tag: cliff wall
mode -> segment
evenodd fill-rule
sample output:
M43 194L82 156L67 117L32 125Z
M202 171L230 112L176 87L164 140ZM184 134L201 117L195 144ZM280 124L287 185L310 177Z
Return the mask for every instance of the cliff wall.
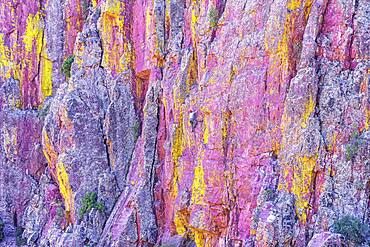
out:
M0 0L0 215L5 236L0 246L177 246L345 246L369 244L370 200L370 85L370 0L364 0L131 0ZM349 233L342 229L343 224L350 227Z

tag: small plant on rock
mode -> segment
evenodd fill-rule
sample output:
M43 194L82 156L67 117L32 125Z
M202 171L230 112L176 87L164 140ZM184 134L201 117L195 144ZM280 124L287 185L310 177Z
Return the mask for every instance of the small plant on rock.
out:
M19 246L23 246L27 244L27 240L26 239L22 237L24 230L24 228L20 226L17 226L16 229L16 245Z
M357 153L359 149L360 143L359 134L357 131L352 134L350 142L346 145L346 160L349 161L354 159L357 154Z
M103 212L105 208L103 203L101 202L97 202L97 196L96 192L89 192L85 194L85 195L82 199L82 205L80 211L80 216L81 218L88 212L92 209L94 208L100 210L98 211Z
M64 62L62 66L62 72L67 78L71 77L71 67L74 60L74 55L72 55L68 57Z
M38 110L37 114L39 118L44 119L45 119L45 118L47 115L50 109L50 104L49 104L45 106L41 106Z
M4 238L4 227L5 225L2 219L0 217L0 243Z
M83 17L85 21L87 17L89 12L89 6L90 8L89 3L89 1L87 0L82 0L82 5L81 5L82 7Z
M218 27L217 26L219 18L219 14L218 10L214 7L211 7L208 14L210 25L211 29L212 28Z
M274 197L275 191L272 189L268 188L264 190L264 192L265 200L268 201L272 200Z
M335 222L334 223L333 229L335 233L338 233L344 236L347 240L352 242L358 245L361 245L366 243L366 239L368 238L370 233L369 231L369 227L354 216L347 215L340 219Z

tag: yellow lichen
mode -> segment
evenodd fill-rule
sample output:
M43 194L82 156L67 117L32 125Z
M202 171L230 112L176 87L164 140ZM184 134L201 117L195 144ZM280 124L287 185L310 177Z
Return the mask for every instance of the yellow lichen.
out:
M203 232L195 230L194 231L194 241L196 245L196 247L205 247L205 241L204 237L205 239Z
M174 222L176 229L177 233L182 236L186 234L187 232L187 228L189 224L190 213L189 213L187 209L182 209L184 210L180 210L176 211L174 218Z
M102 3L102 31L103 51L103 58L102 65L118 73L124 72L125 68L125 64L121 64L124 63L127 56L121 57L124 54L125 48L130 48L126 43L125 34L124 15L122 14L125 10L125 6L124 2L116 0L110 0Z
M73 216L74 208L73 193L70 185L69 180L68 174L65 168L65 165L61 162L57 162L58 157L58 153L54 149L46 132L47 131L43 131L43 135L44 149L43 148L44 155L47 161L51 171L51 173L56 180L58 181L59 187L60 192L64 200L65 207L66 213L68 217Z
M40 13L38 13L34 15L30 14L27 19L26 29L23 37L23 41L25 45L25 48L27 52L32 52L35 42L36 48L36 53L38 54L40 53L42 48L43 30L43 21Z
M366 109L366 113L365 128L367 130L369 130L370 120L370 109L368 108Z
M209 140L209 134L210 136L209 129L209 124L210 112L208 111L206 111L204 115L203 124L203 142L204 144L208 144Z
M0 36L0 64L1 72L0 76L4 76L5 78L9 78L10 76L11 68L10 70L11 62L11 54L9 48L5 45L4 44L4 34L1 33Z
M318 155L314 155L309 157L305 156L298 158L298 166L294 168L294 175L292 183L292 191L296 198L295 204L298 216L301 222L305 223L307 219L307 211L310 207L309 202L309 196L311 189L317 159Z
M52 146L48 136L45 130L43 130L43 134L44 150L43 148L44 155L52 172L53 172L54 168L54 165L57 158L57 154Z
M300 29L296 25L296 21L300 14L292 13L287 13L285 21L284 28L282 31L282 35L277 35L273 32L271 32L271 35L266 35L264 40L265 48L268 53L272 59L270 63L268 74L273 77L278 81L284 81L286 77L292 69L292 65L294 65L295 59L292 55L292 52L290 47L293 39L298 35L294 34ZM290 10L297 10L301 8L302 2L301 0L289 0L286 7ZM312 6L313 0L306 0L304 7L301 11L304 13L306 23L309 16ZM276 16L270 18L274 18L271 22L273 26L271 29L272 30L278 29L281 22ZM281 37L278 41L276 42L277 37ZM277 43L277 47L275 48L275 43ZM299 41L293 41L296 42L301 42Z
M202 159L203 155L200 155L198 158L198 165L195 167L194 172L194 177L192 187L192 195L191 200L193 204L202 204L205 193L206 185L204 179L204 170L202 164Z
M196 28L198 21L198 17L197 13L195 9L195 6L193 6L191 18L191 29L193 44L196 44L196 39L197 35Z
M41 89L43 96L44 97L51 96L52 94L52 72L53 64L47 57L46 53L44 53L44 55L41 60L41 69L42 67L41 74Z
M149 6L148 6L146 10L146 31L145 36L146 34L146 41L150 35L151 31L151 10Z
M165 0L166 4L165 13L165 19L166 27L167 25L169 29L170 28L171 20L171 16L170 12L171 6L170 8L171 4L171 0Z
M134 60L133 58L134 54L132 50L131 44L129 42L125 42L123 46L124 47L122 56L120 57L119 62L119 71L126 71L130 69L130 66L133 60Z
M281 65L282 67L281 68L285 70L288 70L289 60L289 41L290 43L288 36L290 29L291 28L289 28L291 24L289 21L290 21L290 17L288 15L287 21L285 24L283 33L282 38L278 43L276 54L280 60ZM279 65L277 61L274 63L276 67L279 67Z
M274 140L272 144L272 150L275 155L278 155L280 151L280 143L278 141Z
M124 6L122 2L118 0L108 0L103 4L102 9L103 11L108 12L115 15L119 16L122 10L123 5Z
M328 149L330 152L334 152L335 151L335 147L337 140L337 135L339 135L335 132L332 136L332 141L330 144L329 142Z
M197 247L211 247L210 243L206 243L206 239L207 235L215 235L210 232L201 229L195 228L189 224L190 216L190 211L187 209L184 209L176 211L174 219L174 223L176 228L177 234L193 239ZM204 222L203 215L204 214L200 214L199 218L200 216L199 222Z
M73 205L72 190L69 181L68 173L67 173L64 165L62 162L58 162L57 167L57 176L59 184L59 188L62 196L63 196L65 204L65 207L66 211L71 212L72 210Z
M309 15L311 12L312 7L313 3L313 0L306 0L304 8L305 19L308 20L309 16Z
M312 97L313 96L310 96L309 101L306 105L305 108L305 110L302 117L301 127L303 128L307 128L309 118L314 111L315 107L315 103Z
M290 0L292 1L288 2L287 7L289 10L295 10L299 8L300 8L301 4L301 0Z
M172 195L173 197L177 197L178 193L178 189L179 169L179 159L181 156L183 152L184 146L184 133L183 118L183 114L181 110L180 113L177 127L176 128L173 141L172 150L172 157L174 165L173 177L173 181L172 186L173 186Z

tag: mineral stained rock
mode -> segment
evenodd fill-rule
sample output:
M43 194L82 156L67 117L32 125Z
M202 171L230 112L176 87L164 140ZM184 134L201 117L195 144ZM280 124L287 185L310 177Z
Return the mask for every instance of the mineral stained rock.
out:
M370 246L370 0L364 0L123 0L0 0L0 246L28 246L171 247Z

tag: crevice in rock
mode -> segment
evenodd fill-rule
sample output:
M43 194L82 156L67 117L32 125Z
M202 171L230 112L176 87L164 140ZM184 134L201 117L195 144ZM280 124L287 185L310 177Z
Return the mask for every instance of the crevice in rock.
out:
M112 171L111 160L111 159L109 151L109 146L107 142L107 138L105 134L103 121L101 118L99 121L99 125L102 137L103 144L105 148L105 153L108 164L109 169ZM116 176L114 176L115 178L116 180Z
M359 4L359 0L354 0L353 11L350 22L352 32L349 39L349 44L347 44L348 49L347 60L348 65L347 65L350 70L352 70L352 64L354 57L352 56L354 56L352 48L353 48L353 43L356 37L355 36L355 26L354 24Z

